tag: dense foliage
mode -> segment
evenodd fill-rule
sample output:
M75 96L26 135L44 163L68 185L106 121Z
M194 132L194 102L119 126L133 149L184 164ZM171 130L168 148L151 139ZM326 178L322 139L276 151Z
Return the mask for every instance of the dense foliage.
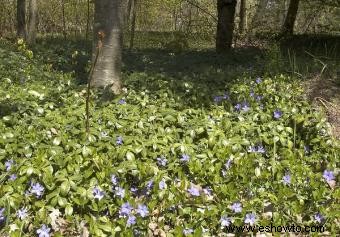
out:
M220 77L213 79L213 85L198 76L177 78L157 72L151 76L144 73L126 71L126 93L109 104L103 101L99 91L93 98L90 136L85 134L84 124L85 90L75 84L73 74L54 71L55 67L68 64L49 59L47 55L34 56L20 41L17 46L2 45L0 49L0 134L0 211L1 233L8 233L12 236L24 236L49 232L55 236L83 234L88 231L93 236L112 236L116 233L125 236L143 236L147 233L165 233L169 236L191 235L198 236L216 236L224 232L224 227L230 221L234 224L288 225L293 223L301 225L324 224L328 232L336 233L339 190L334 188L340 151L339 144L329 134L329 128L323 113L310 106L305 100L299 84L286 76L253 76L257 69L247 68L234 69L241 72L236 80Z

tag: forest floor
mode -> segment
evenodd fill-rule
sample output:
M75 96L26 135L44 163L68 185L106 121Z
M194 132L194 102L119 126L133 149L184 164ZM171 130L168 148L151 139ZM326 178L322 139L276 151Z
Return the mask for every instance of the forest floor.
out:
M246 226L250 224L263 225L325 225L327 232L334 233L339 225L337 203L339 193L336 187L340 146L335 136L339 136L340 83L337 71L339 62L300 55L293 60L285 58L277 47L265 49L253 47L236 48L227 55L217 55L212 49L182 50L139 48L123 51L123 82L127 92L104 102L101 90L93 89L90 102L90 132L85 131L85 100L87 75L90 59L90 43L59 39L41 39L32 51L21 43L0 42L0 181L0 217L7 220L0 228L0 235L12 231L30 236L45 224L52 229L54 236L137 236L184 236L215 236L228 237L226 227L232 219L233 225ZM17 213L27 207L29 211L27 220L19 220ZM239 211L233 210L236 203ZM330 133L329 122L333 128Z
M315 106L319 106L323 108L327 115L328 120L332 127L332 131L334 136L340 139L340 83L339 85L340 78L334 77L336 78L328 78L318 75L317 75L310 79L304 83L306 89L306 93L309 99Z

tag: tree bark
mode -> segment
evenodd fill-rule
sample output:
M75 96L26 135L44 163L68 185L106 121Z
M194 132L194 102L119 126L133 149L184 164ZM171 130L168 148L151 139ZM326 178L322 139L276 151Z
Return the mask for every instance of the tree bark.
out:
M90 24L90 0L87 0L87 12L86 25L85 40L86 42L88 39L89 30Z
M247 25L247 1L245 0L241 0L240 3L240 14L239 31L241 35L245 29L246 31Z
M263 18L264 9L265 10L268 3L268 0L259 0L259 2L257 6L256 11L251 21L250 25L250 29L254 29L260 21L261 18Z
M37 0L30 0L29 5L29 13L28 32L28 38L27 40L28 44L32 45L35 44L36 38L36 29L37 21L38 9Z
M298 9L300 0L290 0L290 2L287 13L282 29L281 34L283 37L287 37L291 35L293 35L295 21L297 16Z
M133 0L126 0L128 1L127 4L127 5L124 17L124 24L125 28L124 26L125 29L129 29L130 25L130 21L132 13L132 4Z
M231 47L232 46L233 34L234 27L235 11L237 0L218 0L217 3L218 21L217 25L216 42L216 51L219 53L228 51Z
M93 61L95 57L94 52L96 52L96 48L99 40L98 33L101 32L104 36L102 42L102 49L94 69L91 86L109 88L115 94L121 93L121 88L122 84L121 79L121 73L122 41L122 0L95 0L94 26Z
M137 0L132 0L132 17L131 21L130 38L130 42L129 49L132 49L134 45L135 32L136 24L136 8Z
M17 37L19 38L26 39L27 36L26 31L26 0L17 0Z
M66 39L66 27L65 12L65 2L66 1L62 0L62 17L63 31L63 35L65 41Z

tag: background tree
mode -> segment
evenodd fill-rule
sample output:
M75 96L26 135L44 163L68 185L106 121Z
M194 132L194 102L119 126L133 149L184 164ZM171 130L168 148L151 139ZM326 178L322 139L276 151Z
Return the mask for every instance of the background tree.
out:
M235 10L237 2L236 0L218 0L217 3L217 9L218 21L217 25L216 42L216 51L219 52L223 52L227 51L231 48L232 44L233 36L234 24L235 14Z
M24 0L17 0L17 37L20 38L26 39L27 34L26 33L26 1Z
M36 29L37 19L38 9L37 0L30 0L29 3L29 13L28 32L28 36L27 41L29 45L35 44L36 38Z
M93 53L97 51L94 49L98 46L98 33L101 32L103 33L102 49L97 62L94 68L93 76L91 85L97 87L109 87L115 95L121 92L122 81L121 83L121 71L122 39L122 0L95 0L94 27Z
M251 29L257 28L256 27L259 22L261 18L263 18L264 13L266 9L267 3L268 5L268 0L259 0L257 4L255 9L256 9L253 17L251 21Z
M245 0L241 0L240 3L240 11L239 15L240 19L239 24L239 33L242 34L243 32L247 27L247 1Z
M134 44L134 40L136 27L136 14L137 0L130 0L130 4L132 4L129 6L131 13L129 15L131 18L130 35L130 43L129 48L132 49Z
M290 1L287 14L282 28L282 32L281 33L284 38L293 34L295 22L297 15L299 4L300 0L290 0Z
M66 34L67 36L66 31L66 26L65 11L65 1L63 0L61 2L62 17L63 33L64 39L66 39Z

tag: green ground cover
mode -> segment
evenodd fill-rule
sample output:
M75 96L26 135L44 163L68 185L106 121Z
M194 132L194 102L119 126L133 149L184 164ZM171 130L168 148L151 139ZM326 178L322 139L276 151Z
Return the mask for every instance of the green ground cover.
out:
M324 225L327 231L335 235L338 227L339 193L336 183L340 151L339 142L330 135L329 125L323 112L313 107L307 102L299 80L278 72L280 61L265 61L267 55L257 49L237 50L227 57L217 56L211 51L186 51L179 54L164 50L140 49L124 53L124 82L127 93L110 101L103 101L100 90L92 94L90 135L85 134L85 80L88 52L75 44L67 43L57 52L57 47L42 45L32 53L23 46L2 43L0 49L0 211L1 233L13 236L34 236L45 224L55 236L71 236L88 231L93 236L144 236L148 234L165 233L169 236L223 236L226 224L243 225Z

